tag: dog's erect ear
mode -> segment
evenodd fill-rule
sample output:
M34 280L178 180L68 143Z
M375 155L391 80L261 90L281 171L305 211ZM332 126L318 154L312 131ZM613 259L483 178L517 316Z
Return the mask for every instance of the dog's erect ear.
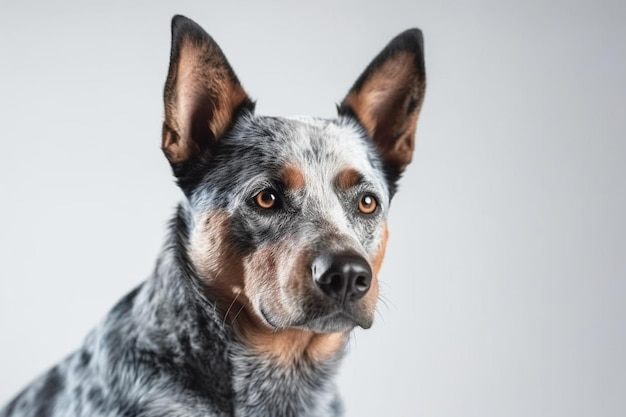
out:
M395 37L375 58L357 80L339 107L339 115L347 115L356 117L374 141L385 163L389 181L394 182L411 160L414 147L416 124L423 100L425 89L425 70L423 54L423 38L420 29L410 29Z
M165 119L163 126L162 149L177 174L181 167L201 156L215 144L231 125L237 112L245 105L252 109L252 104L218 45L199 25L183 16L175 16L172 20L172 39L169 69L164 91Z

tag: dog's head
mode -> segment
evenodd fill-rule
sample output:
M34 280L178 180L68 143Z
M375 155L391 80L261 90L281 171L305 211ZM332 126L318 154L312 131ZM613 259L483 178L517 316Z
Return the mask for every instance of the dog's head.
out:
M192 265L207 292L227 316L250 334L276 333L296 329L314 334L344 333L356 326L367 328L372 325L378 293L378 276L388 236L386 218L397 181L412 156L417 119L424 95L425 79L421 33L415 29L404 32L392 40L364 71L339 106L337 120L263 117L254 114L254 106L218 46L204 30L189 19L178 16L172 21L172 45L170 66L165 88L165 117L162 147L187 198L192 221L189 232L188 254Z

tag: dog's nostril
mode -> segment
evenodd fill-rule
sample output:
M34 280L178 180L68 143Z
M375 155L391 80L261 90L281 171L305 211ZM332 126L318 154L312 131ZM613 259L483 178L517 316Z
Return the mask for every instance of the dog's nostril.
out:
M320 289L327 295L343 303L347 300L355 300L364 296L369 289L371 284L372 274L369 264L364 258L359 255L350 253L326 253L319 256L314 261L312 265L313 278Z
M370 284L371 279L365 276L361 275L357 276L357 277L355 281L355 289L359 292L365 292L369 290Z

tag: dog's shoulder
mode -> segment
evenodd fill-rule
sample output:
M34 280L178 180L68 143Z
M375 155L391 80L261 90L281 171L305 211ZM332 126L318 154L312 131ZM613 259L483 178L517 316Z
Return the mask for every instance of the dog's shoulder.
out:
M131 416L152 417L169 416L188 417L200 415L217 416L231 415L231 393L223 388L227 383L227 370L215 368L213 378L199 378L198 369L193 369L180 358L187 354L180 339L185 337L185 329L180 334L165 331L158 324L164 317L143 305L156 297L160 291L143 284L121 299L110 311L96 328L89 333L80 349L76 351L29 385L0 412L0 417L19 417L85 415L96 417L103 416ZM178 316L179 328L184 329L187 318ZM222 334L210 336L222 343ZM221 357L214 362L219 363L224 361ZM211 394L208 400L205 391ZM187 338L187 343L195 342ZM168 343L168 336L173 339Z

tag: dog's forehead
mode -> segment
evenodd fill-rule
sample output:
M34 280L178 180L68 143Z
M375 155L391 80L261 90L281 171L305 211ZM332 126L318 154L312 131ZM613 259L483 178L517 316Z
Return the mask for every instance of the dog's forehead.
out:
M355 123L345 120L330 120L301 116L294 116L283 120L284 124L293 130L293 135L285 139L290 144L288 148L292 156L298 156L299 151L305 151L306 156L320 162L334 162L346 164L358 164L365 165L371 158L368 153L369 147L362 134Z
M369 181L381 187L386 188L382 172L380 160L373 145L358 124L352 119L347 118L331 119L324 119L305 116L296 116L288 118L258 118L254 123L262 126L263 134L255 138L256 144L261 152L274 156L278 167L289 166L301 170L304 176L310 179L323 177L328 179L333 177L343 170L350 169L357 171Z

